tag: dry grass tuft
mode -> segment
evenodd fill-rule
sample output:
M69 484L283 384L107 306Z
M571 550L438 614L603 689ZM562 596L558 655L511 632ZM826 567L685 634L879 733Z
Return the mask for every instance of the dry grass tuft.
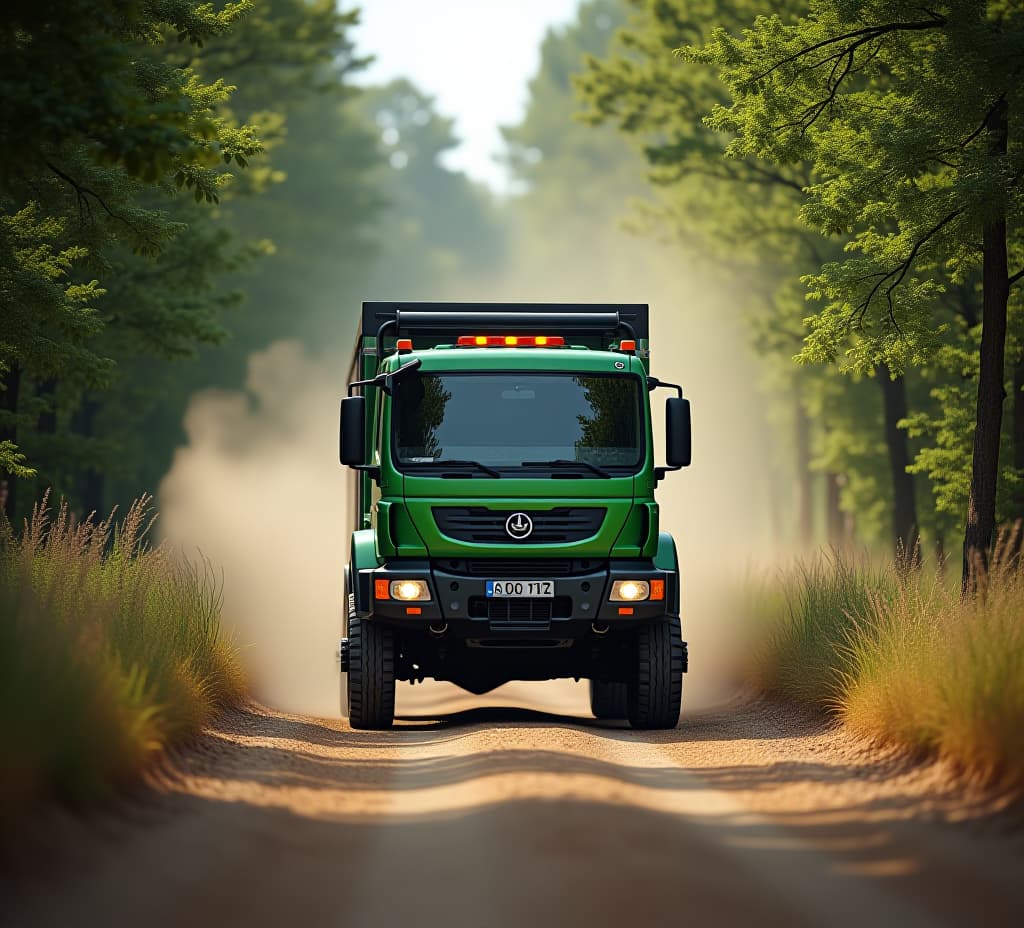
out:
M239 703L245 692L244 677L234 649L220 634L220 588L209 564L183 561L144 540L152 520L148 498L137 501L118 525L111 520L75 522L64 505L52 518L44 499L18 538L0 517L0 715L5 759L0 768L0 820L20 805L46 797L74 803L91 801L139 774L164 748L197 732L219 708Z
M928 574L910 575L833 555L784 571L776 582L760 584L762 593L750 602L765 635L753 665L753 680L766 692L834 711L849 727L881 743L893 744L920 755L944 758L970 777L1001 788L1024 791L1024 574L1010 557L997 557L980 582L978 596L962 598L958 589Z

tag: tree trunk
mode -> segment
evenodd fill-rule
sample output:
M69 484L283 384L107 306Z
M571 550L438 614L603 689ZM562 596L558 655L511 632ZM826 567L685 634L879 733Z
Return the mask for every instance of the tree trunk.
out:
M983 287L982 328L976 421L973 450L972 473L963 554L962 590L965 594L976 592L978 585L977 569L986 570L996 527L996 498L998 482L1000 440L1005 389L1004 376L1009 284L1005 214L991 221L983 230ZM992 110L986 122L991 142L990 151L993 157L1003 157L1007 150L1008 105L1004 101Z
M840 495L842 480L840 475L829 471L825 476L825 489L826 531L828 543L832 548L841 549L845 544L845 533L844 514L840 507Z
M56 433L57 421L55 396L57 383L56 378L47 378L38 385L36 392L39 397L45 399L47 406L39 413L37 428L37 433L51 435Z
M13 415L17 415L20 383L21 379L21 369L17 364L13 364L4 379L4 390L0 395L0 409ZM2 497L2 508L11 524L15 524L17 516L17 480L13 474L1 475L0 497ZM0 439L17 443L17 425L12 422L0 428Z
M814 518L812 489L813 477L810 468L810 423L802 404L797 396L794 406L795 425L794 440L796 478L795 483L795 507L797 515L797 524L798 540L801 547L808 548L812 545L814 537Z
M82 504L82 516L86 517L93 513L100 517L104 511L103 501L105 486L104 475L90 466L82 472L79 481L79 492ZM95 429L95 419L101 405L86 393L82 396L81 404L74 418L73 427L76 432L86 437L93 436Z
M908 438L905 430L898 427L898 422L909 414L905 380L902 375L893 379L887 366L882 365L879 369L877 378L883 393L884 427L893 492L893 505L892 522L895 554L898 565L906 569L915 569L921 566L919 524L916 509L914 478L906 469L911 463Z

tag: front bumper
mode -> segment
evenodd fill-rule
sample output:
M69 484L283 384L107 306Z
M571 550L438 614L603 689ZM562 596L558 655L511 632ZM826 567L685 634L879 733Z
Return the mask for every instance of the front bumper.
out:
M431 561L415 559L395 559L380 568L359 572L360 597L365 616L401 627L420 628L446 626L449 632L469 638L511 634L517 636L538 633L557 638L572 638L590 632L592 628L623 629L676 612L678 601L676 572L657 570L651 560L576 560L559 563L560 573L552 574L552 560L517 559L516 570L510 574L508 562L495 561L491 572L485 559ZM486 597L487 580L551 580L554 586L554 598L500 599ZM373 598L375 580L408 579L426 580L431 592L430 601L410 602ZM614 580L663 580L664 598L635 602L609 602L608 597Z

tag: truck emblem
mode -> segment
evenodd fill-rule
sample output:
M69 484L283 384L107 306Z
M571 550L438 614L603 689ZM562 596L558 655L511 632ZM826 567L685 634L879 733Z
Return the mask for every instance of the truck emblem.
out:
M533 523L530 517L522 512L517 512L510 515L506 521L505 528L508 535L515 540L522 540L530 536L533 530Z
M621 370L625 368L625 366L624 362L619 361L615 361L613 366L617 369Z

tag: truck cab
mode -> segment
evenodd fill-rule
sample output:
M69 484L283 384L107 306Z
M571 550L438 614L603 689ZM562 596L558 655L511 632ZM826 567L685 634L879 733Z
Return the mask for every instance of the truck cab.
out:
M680 388L649 375L648 306L576 304L364 303L348 393L341 406L340 457L351 473L352 546L344 574L345 609L341 656L352 727L382 729L393 723L396 681L447 680L479 695L511 680L588 679L592 709L599 718L626 718L636 728L673 728L678 720L687 653L680 631L678 566L673 538L660 529L655 487L668 472L690 464L690 410ZM676 392L666 402L665 464L657 464L649 396L659 386Z

